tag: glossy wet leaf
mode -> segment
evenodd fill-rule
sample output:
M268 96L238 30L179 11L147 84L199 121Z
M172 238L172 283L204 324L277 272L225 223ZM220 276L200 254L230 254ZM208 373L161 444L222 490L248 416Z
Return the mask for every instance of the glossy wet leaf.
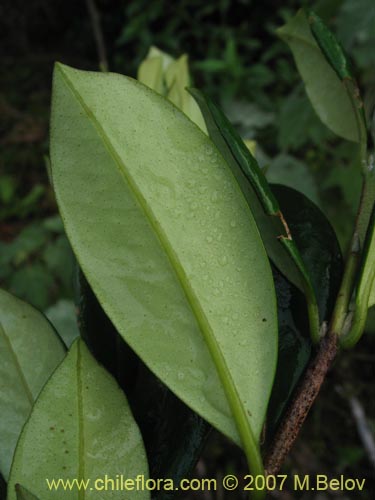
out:
M265 211L265 209L242 170L236 161L221 131L219 120L222 114L218 115L220 111L206 95L196 89L189 89L189 91L194 97L198 103L205 119L210 137L223 156L230 167L250 207L259 229L268 254L271 259L282 272L287 275L288 279L303 291L303 284L298 270L284 248L280 244L278 236L284 233L284 228L279 218L271 216ZM261 174L258 171L258 177L261 178ZM254 158L254 165L257 170Z
M65 348L51 325L42 314L32 307L7 292L0 290L0 433L0 471L6 480L8 477L17 441L22 428L29 415L35 400L43 386L65 355Z
M225 115L208 97L196 89L188 89L199 105L205 119L209 135L227 162L241 189L254 216L269 256L289 279L299 287L305 294L308 307L309 324L310 334L316 344L319 339L319 319L317 302L311 280L289 228L280 208L279 204L256 160Z
M304 82L307 94L316 112L324 124L339 136L352 141L359 142L361 138L363 124L357 123L357 110L353 107L352 94L329 63L312 34L308 20L302 9L282 27L277 30L278 35L288 44L293 54L299 72Z
M185 54L176 59L155 47L151 47L147 56L142 62L138 70L137 77L139 81L162 95L166 97L182 111L206 133L205 122L197 104L190 94L187 92L186 88L191 85L191 80L188 63L188 56Z
M280 185L270 185L278 200L291 228L315 287L318 299L320 317L325 321L330 317L341 281L343 269L343 262L339 245L333 229L320 209L305 196L292 188ZM299 290L292 284L274 267L273 273L277 296L278 308L279 336L278 364L268 412L267 427L267 440L273 436L285 408L309 360L312 348L311 340L308 335L308 327L303 296Z
M176 395L219 430L238 443L240 431L245 444L258 439L262 427L274 373L277 337L275 297L269 263L251 212L230 170L207 136L166 100L137 82L119 75L81 72L59 65L55 72L51 133L52 137L51 153L53 181L60 209L72 247L91 286L110 319L129 345L149 367ZM258 455L255 444L246 451Z
M82 273L79 275L79 322L82 336L88 344L96 359L103 364L116 378L119 384L125 391L142 434L148 459L151 478L172 478L176 483L189 476L199 456L211 427L207 422L194 412L172 393L144 364L120 336L93 293ZM168 498L172 495L167 492L157 492L154 498Z
M266 432L267 441L271 440L296 386L309 361L312 349L312 344L307 332L309 327L305 317L305 310L303 294L293 285L274 267L273 273L277 296L278 308L279 334L278 362L275 380L269 404Z
M318 207L303 194L289 187L281 185L271 185L273 191L279 202L284 215L287 220L295 240L310 276L316 293L321 321L329 319L342 276L343 264L341 250L334 230L326 217Z
M121 474L128 478L134 478L141 473L148 477L146 458L141 436L123 393L114 380L96 361L89 352L83 341L78 339L72 346L66 358L53 375L42 391L24 428L18 443L8 486L8 500L15 500L15 484L19 483L34 493L40 500L61 499L62 495L61 490L49 489L46 479L63 479L94 480L102 477L106 474L112 479ZM70 491L64 490L63 497L67 499L82 499L82 491L74 488ZM149 499L149 491L134 491L131 498ZM123 499L124 491L106 491L106 497ZM98 491L87 489L84 498L98 498Z

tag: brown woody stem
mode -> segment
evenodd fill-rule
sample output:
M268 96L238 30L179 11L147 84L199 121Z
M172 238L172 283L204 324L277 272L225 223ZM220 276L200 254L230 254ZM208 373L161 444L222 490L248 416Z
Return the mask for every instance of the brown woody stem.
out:
M303 424L307 415L319 392L328 371L338 351L338 338L336 334L331 331L321 341L316 355L310 363L301 382L296 391L293 401L283 419L277 433L265 459L265 471L267 475L275 475L279 470L290 450Z

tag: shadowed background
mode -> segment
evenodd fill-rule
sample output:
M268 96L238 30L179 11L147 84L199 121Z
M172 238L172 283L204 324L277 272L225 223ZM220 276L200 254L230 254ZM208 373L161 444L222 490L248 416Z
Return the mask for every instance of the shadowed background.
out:
M2 0L0 7L1 68L0 91L0 285L44 311L59 329L76 331L74 296L74 260L60 221L45 165L48 155L48 127L51 80L54 60L84 69L98 70L101 62L113 71L133 76L152 44L175 56L188 52L195 86L202 89L222 106L243 137L257 141L257 154L261 164L266 167L269 180L295 187L319 205L328 216L336 231L344 252L350 235L360 188L354 145L336 138L318 119L308 101L288 47L275 37L274 31L302 5L314 7L336 34L353 60L368 107L374 100L375 74L375 8L372 0L329 0L318 2L285 1L282 6L277 2L197 0L175 2L138 0L131 2L108 0L84 1ZM370 318L365 336L354 350L339 357L320 396L284 469L289 474L325 474L368 479L364 493L321 492L293 493L288 482L285 491L270 495L280 499L372 498L375 464L359 435L365 421L374 430L375 408L373 394L375 320ZM235 446L213 431L193 475L219 479L229 473L246 475L246 466L243 456ZM189 494L184 498L214 499L243 498L239 492L219 491Z

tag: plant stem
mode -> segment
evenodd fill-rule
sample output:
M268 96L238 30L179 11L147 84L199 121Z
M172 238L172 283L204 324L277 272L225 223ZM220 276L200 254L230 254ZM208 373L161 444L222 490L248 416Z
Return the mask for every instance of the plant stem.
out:
M362 254L361 265L358 282L356 289L356 293L352 316L348 324L348 328L344 330L340 340L341 347L346 348L350 348L354 346L361 336L365 327L370 298L371 293L374 285L375 271L375 250L374 246L375 240L375 206L370 220Z
M352 293L360 256L360 251L359 238L357 232L355 232L352 239L351 248L347 260L342 281L333 312L330 330L339 336L342 332L348 309L348 308Z
M357 271L359 266L361 254L361 246L364 240L375 196L375 179L372 169L365 169L361 197L352 238L341 285L336 301L328 333L320 342L316 355L310 362L302 380L297 389L293 400L285 414L275 437L266 456L265 463L266 474L276 474L287 456L296 438L309 411L319 392L328 371L338 351L339 338L345 331L347 326L345 322L348 316L349 306L358 277Z
M92 26L94 36L97 48L97 51L99 59L99 66L100 70L104 72L108 72L109 70L106 48L105 46L103 33L101 27L100 18L98 10L95 4L94 0L86 0L86 3L90 18Z
M302 382L297 389L293 402L287 411L280 426L268 453L265 459L265 470L267 475L275 475L279 470L290 450L311 407L317 396L328 371L337 353L338 349L337 335L331 332L322 339L315 357L310 363L306 371Z

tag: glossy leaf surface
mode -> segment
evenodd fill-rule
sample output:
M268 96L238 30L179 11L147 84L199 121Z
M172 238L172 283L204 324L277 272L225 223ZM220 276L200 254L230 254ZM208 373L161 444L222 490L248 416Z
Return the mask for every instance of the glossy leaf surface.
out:
M89 352L82 340L78 339L72 346L68 354L42 391L22 432L16 451L8 486L8 500L16 499L15 484L19 483L34 493L40 500L61 499L62 495L61 491L48 488L46 479L63 479L94 480L107 474L111 479L122 473L126 478L135 478L139 473L148 476L146 458L140 433L131 413L123 393L111 376L95 360ZM76 499L83 498L83 492L73 487L71 491L64 490L63 497L67 499ZM149 491L132 491L132 498L141 499L149 499ZM124 491L105 491L107 498L124 498ZM98 498L98 492L89 488L84 492L84 498Z
M278 200L291 228L315 287L318 299L320 317L325 320L330 317L341 281L343 269L343 262L337 238L332 227L320 209L304 195L293 189L282 185L270 185ZM304 300L302 293L292 284L274 267L273 273L277 296L279 329L279 342L278 365L270 402L267 421L267 441L271 438L287 404L309 360L312 347L308 332Z
M278 362L276 374L269 405L266 430L267 441L271 440L296 386L308 363L312 350L312 344L308 332L303 294L293 285L274 267L273 273L277 296L278 307L279 337Z
M29 415L34 402L43 386L65 355L65 348L55 331L45 317L35 309L7 292L0 290L0 433L0 471L7 480L16 444L23 426Z
M303 291L303 285L300 274L294 263L286 251L280 244L278 237L284 233L284 228L279 218L271 216L265 211L265 206L262 204L243 171L236 161L222 133L217 119L220 111L206 95L196 89L189 89L189 91L194 97L198 103L205 119L209 134L212 140L223 156L230 167L251 209L257 224L268 254L277 267L287 276L289 280ZM263 190L265 179L261 181L263 185L260 190ZM257 170L259 167L255 163L254 158L254 165ZM258 172L258 177L261 178L262 174ZM273 206L278 202L275 199ZM251 169L249 163L249 174ZM238 139L233 137L233 141ZM270 206L271 212L273 207Z
M135 81L119 75L81 72L59 65L55 72L51 134L53 183L68 236L85 275L108 316L125 340L163 382L188 405L222 432L239 443L239 431L245 444L259 437L273 380L277 346L276 305L271 273L267 257L250 210L230 170L207 136L165 99ZM254 443L246 451L257 453Z
M330 64L321 50L311 31L309 23L302 8L298 13L283 26L277 30L278 35L288 44L293 54L299 72L304 82L307 94L317 114L325 125L338 135L346 139L356 142L361 140L362 124L357 121L357 111L353 106L351 91L346 87Z
M317 296L320 317L322 321L329 319L339 287L343 270L343 262L340 247L334 230L326 217L318 207L303 194L289 187L281 185L271 185L273 191L279 202L284 215L287 220L295 240L310 276Z
M246 146L237 132L222 111L206 96L195 89L190 89L191 94L195 97L203 113L210 136L229 165L253 213L269 256L277 265L305 294L308 307L309 324L310 334L315 343L319 342L319 328L320 322L316 298L309 274L306 269L303 260L278 203L257 161Z
M114 375L126 394L142 434L149 464L150 478L172 478L176 483L189 476L199 457L200 452L211 429L210 425L181 401L150 371L120 336L93 293L82 273L80 273L79 321L82 335L97 359ZM169 498L175 494L161 491L154 494L154 498Z

